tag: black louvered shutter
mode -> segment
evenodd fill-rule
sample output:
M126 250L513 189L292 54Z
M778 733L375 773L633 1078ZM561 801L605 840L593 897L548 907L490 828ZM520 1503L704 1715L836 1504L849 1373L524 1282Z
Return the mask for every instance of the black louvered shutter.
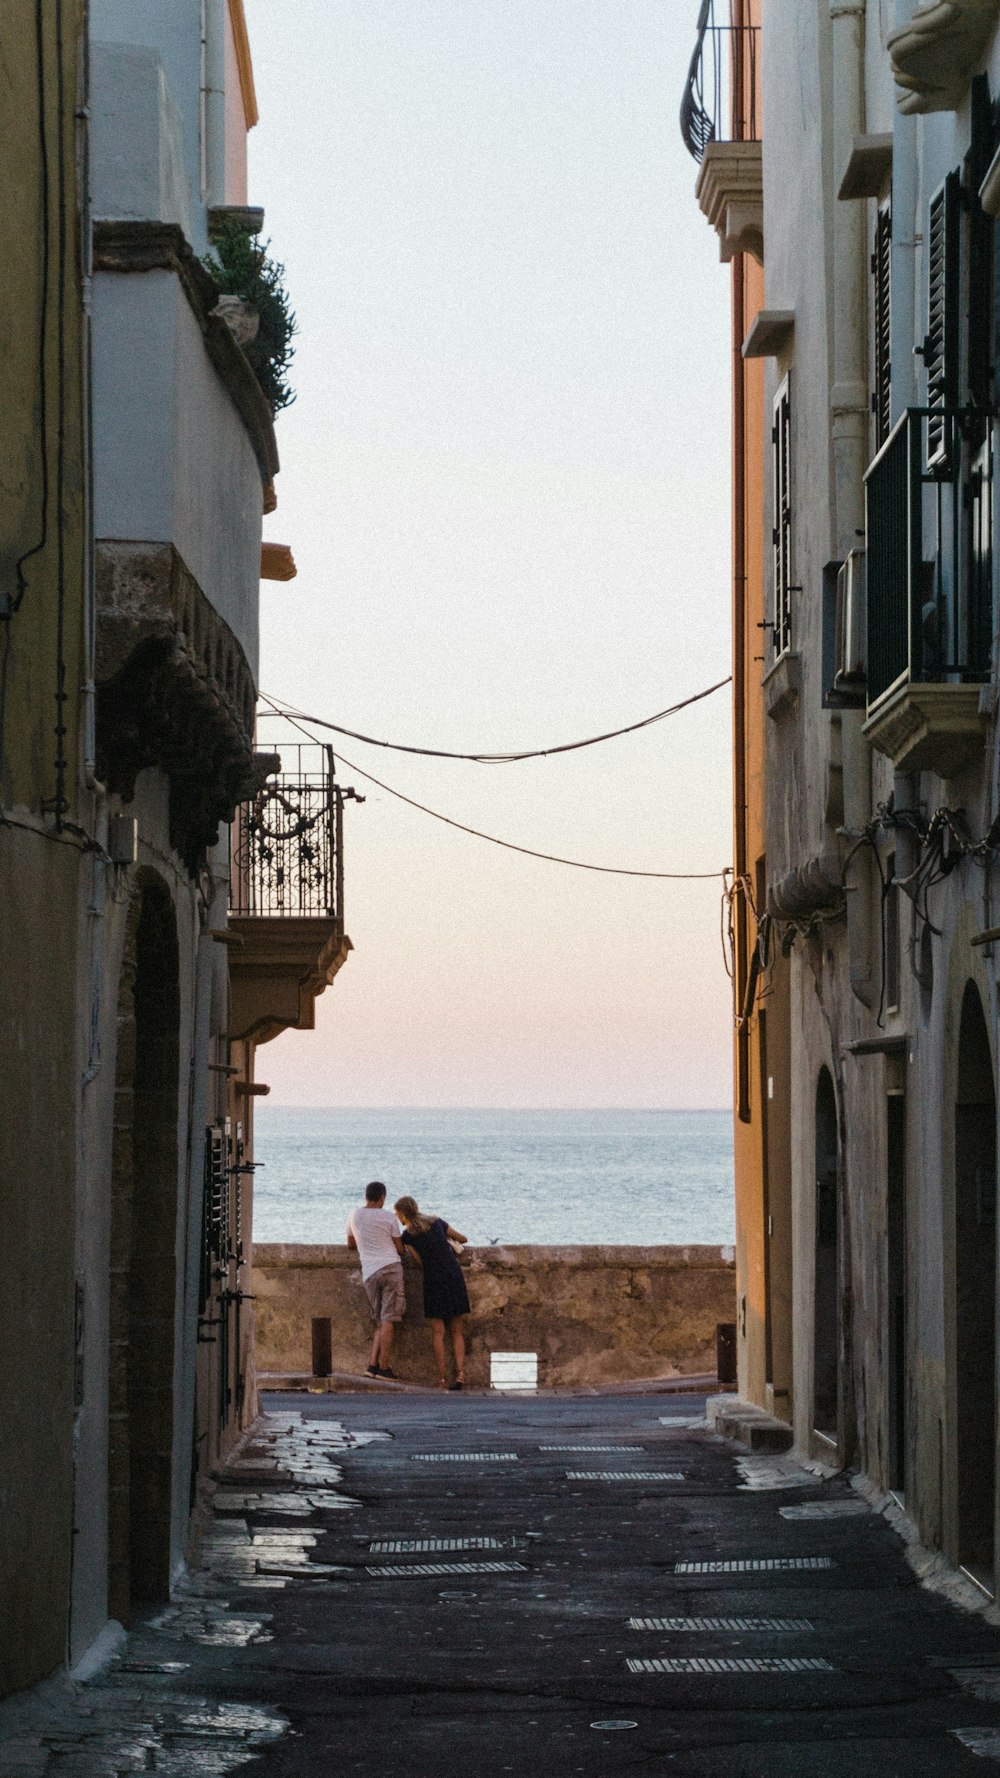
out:
M891 247L892 241L891 202L886 202L879 207L876 224L875 243L871 261L873 281L874 339L874 385L872 400L876 452L883 445L891 430L891 379L890 356L891 326Z
M927 468L945 468L948 462L952 431L946 411L957 406L959 337L961 175L951 173L930 201L928 236L928 329L923 351L927 382L927 406L930 411L927 429Z
M988 79L982 74L972 82L972 123L970 152L968 162L969 208L968 339L968 385L971 405L981 410L991 410L993 400L994 220L983 209L978 193L1000 140L996 114L990 100Z
M773 464L773 515L772 546L774 585L773 645L776 656L791 647L791 608L790 593L791 571L791 449L790 382L787 377L774 403L772 438Z

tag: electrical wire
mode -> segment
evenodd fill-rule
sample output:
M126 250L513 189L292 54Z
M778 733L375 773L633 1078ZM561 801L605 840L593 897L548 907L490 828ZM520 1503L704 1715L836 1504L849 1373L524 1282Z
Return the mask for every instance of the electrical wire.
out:
M392 742L360 733L285 705L263 692L259 694L262 701L268 704L273 714L309 722L316 726L365 744L403 753L484 764L510 764L580 750L642 730L712 695L731 682L732 676L728 675L717 683L669 707L630 725L577 741L540 749L496 753L476 752L463 753Z
M598 873L664 880L726 880L726 870L696 873L656 872L605 866L549 854L519 845L472 828L445 815L401 793L350 761L338 750L337 759L350 770L396 799L457 830L509 850L545 861ZM286 711L281 713L289 723L316 745L323 745L302 724L308 717L298 720Z
M661 872L605 866L549 854L508 841L472 828L420 803L389 786L355 765L338 752L337 758L352 771L395 798L453 828L506 849L545 861L583 870L621 876L667 880L718 880L724 876L722 869L706 872Z

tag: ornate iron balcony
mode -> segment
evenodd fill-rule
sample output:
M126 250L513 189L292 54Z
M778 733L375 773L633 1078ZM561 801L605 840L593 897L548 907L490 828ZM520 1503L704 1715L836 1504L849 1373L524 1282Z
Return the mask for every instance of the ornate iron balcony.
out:
M252 801L240 805L234 830L230 910L236 916L331 918L343 927L343 801L348 794L335 782L333 750L324 746L281 745L280 761Z
M700 164L710 143L759 141L757 94L758 78L759 26L715 24L713 0L701 0L696 29L696 43L680 108L681 135L694 160Z

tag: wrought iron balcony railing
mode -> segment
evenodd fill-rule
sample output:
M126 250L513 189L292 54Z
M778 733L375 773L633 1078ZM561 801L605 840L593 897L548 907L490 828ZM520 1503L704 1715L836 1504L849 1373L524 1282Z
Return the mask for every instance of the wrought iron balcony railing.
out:
M701 0L696 30L696 40L680 110L681 137L696 162L701 163L708 145L713 142L759 141L757 90L758 78L759 26L715 24L714 0Z
M343 922L343 801L353 793L342 790L335 780L332 748L281 744L281 768L269 777L253 801L241 805L234 825L230 912L239 916L286 917L318 917Z
M992 578L990 427L964 410L912 408L902 416L868 470L866 478L867 569L867 694L869 711L902 683L973 683L987 678L990 670ZM934 427L935 465L929 468L928 421Z

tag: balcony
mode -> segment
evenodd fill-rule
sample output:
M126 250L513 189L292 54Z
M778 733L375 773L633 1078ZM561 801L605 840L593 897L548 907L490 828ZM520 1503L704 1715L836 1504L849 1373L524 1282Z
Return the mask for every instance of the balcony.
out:
M953 777L982 752L985 729L978 688L989 677L991 649L991 475L989 426L965 411L938 408L907 410L867 472L867 736L902 771L932 770L945 779Z
M230 957L230 1038L263 1043L287 1029L311 1029L315 1022L315 1000L334 979L352 947L343 923L343 803L355 794L336 783L332 750L321 746L282 746L280 757L273 755L273 769L252 802L241 805L234 828L229 929L233 941Z
M696 41L680 110L680 134L700 169L695 192L704 214L720 236L720 257L726 263L738 253L749 252L763 264L763 204L759 109L759 26L715 24L713 0L702 0L696 28Z

